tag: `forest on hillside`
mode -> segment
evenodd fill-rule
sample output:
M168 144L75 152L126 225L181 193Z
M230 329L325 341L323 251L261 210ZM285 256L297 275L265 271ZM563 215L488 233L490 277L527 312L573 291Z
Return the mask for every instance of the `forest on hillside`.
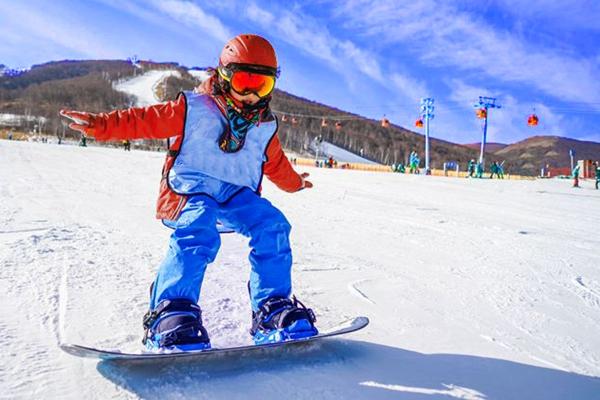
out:
M176 69L180 76L171 76L159 83L156 88L157 97L164 101L174 99L179 91L192 89L200 82L187 69L175 63L157 63L145 61L134 63L124 60L89 60L85 61L59 61L38 65L15 76L0 76L0 114L13 114L21 117L18 128L22 131L77 138L78 134L69 130L65 121L57 114L61 107L96 112L103 112L132 106L134 100L128 95L113 88L116 82L156 69ZM382 126L381 121L369 119L284 92L276 89L271 105L279 121L279 135L285 148L298 154L313 155L311 143L320 138L373 161L384 164L406 163L411 152L418 151L423 161L424 135L396 125ZM478 150L438 139L432 139L430 144L431 168L442 168L443 162L456 162L464 169L469 159L478 159ZM549 160L524 160L517 155L506 152L500 155L486 154L486 160L504 161L507 172L535 174L540 166ZM137 143L138 147L157 149L165 146L161 143L150 141Z

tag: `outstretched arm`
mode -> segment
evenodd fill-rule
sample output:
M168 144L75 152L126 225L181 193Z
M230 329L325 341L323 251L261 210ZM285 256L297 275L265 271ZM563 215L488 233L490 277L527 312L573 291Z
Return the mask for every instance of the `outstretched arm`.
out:
M293 168L283 151L277 133L270 143L266 151L267 161L264 166L264 174L281 189L288 192L294 192L306 188L312 188L313 184L305 179L310 175L307 173L298 174Z
M177 100L146 107L137 107L98 114L68 110L61 110L60 114L72 120L69 127L88 136L92 136L101 141L133 139L163 139L178 135L183 132L184 126L186 105L184 96L178 96Z

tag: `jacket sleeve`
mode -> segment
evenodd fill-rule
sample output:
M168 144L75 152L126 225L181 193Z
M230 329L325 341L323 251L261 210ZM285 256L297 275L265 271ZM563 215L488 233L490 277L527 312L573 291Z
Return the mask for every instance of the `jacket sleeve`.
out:
M93 134L96 139L101 141L133 139L164 139L181 134L184 130L186 107L186 103L185 96L180 95L176 100L146 107L137 107L121 110L117 110L107 113L101 113L96 115L92 126Z
M264 165L263 171L266 176L281 189L288 192L294 192L300 190L302 187L302 179L298 173L293 168L283 151L277 133L268 145L266 152L267 161Z

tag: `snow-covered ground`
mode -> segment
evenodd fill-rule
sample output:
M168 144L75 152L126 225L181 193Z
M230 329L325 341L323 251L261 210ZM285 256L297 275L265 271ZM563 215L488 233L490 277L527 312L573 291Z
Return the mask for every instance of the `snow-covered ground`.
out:
M190 69L188 71L189 74L198 79L201 81L203 81L209 78L211 74L206 70Z
M155 94L155 85L164 79L170 76L176 76L180 77L180 73L175 70L151 70L139 76L122 81L115 84L115 89L136 96L136 106L144 107L150 105L160 103L160 101Z
M166 250L169 231L154 219L154 204L163 156L158 153L5 141L0 141L0 345L4 352L0 366L0 398L15 399L147 398L268 399L600 399L600 195L587 180L579 191L564 180L522 181L474 180L308 168L315 188L294 194L283 193L266 181L263 194L284 211L292 225L295 291L299 298L315 309L320 327L326 327L350 316L367 315L372 324L361 332L306 348L266 352L253 357L166 365L127 366L72 357L57 347L63 341L134 351L139 348L149 285ZM249 271L247 240L234 234L224 235L220 255L207 272L201 300L205 322L215 346L249 344L250 311L245 286Z
M328 142L324 141L320 143L314 141L310 144L314 152L318 153L319 157L323 158L327 158L331 156L336 160L341 163L347 162L348 163L353 163L376 164L376 163L344 149L334 145Z
M24 121L35 121L39 123L45 123L47 118L35 116L28 115L30 116L4 113L0 113L0 126L18 126Z

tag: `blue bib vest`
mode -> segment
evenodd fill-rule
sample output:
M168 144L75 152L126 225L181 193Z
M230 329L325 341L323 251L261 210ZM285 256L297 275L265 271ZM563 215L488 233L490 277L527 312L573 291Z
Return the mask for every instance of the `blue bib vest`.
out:
M184 92L186 99L186 116L183 140L178 154L168 176L168 183L172 190L182 195L207 194L219 202L225 202L241 189L247 187L258 193L263 174L263 164L266 160L265 152L267 147L277 130L277 120L262 122L258 125L252 125L247 133L244 146L236 153L226 153L219 148L218 140L224 130L228 125L228 121L212 98L207 95L202 95L191 92Z

